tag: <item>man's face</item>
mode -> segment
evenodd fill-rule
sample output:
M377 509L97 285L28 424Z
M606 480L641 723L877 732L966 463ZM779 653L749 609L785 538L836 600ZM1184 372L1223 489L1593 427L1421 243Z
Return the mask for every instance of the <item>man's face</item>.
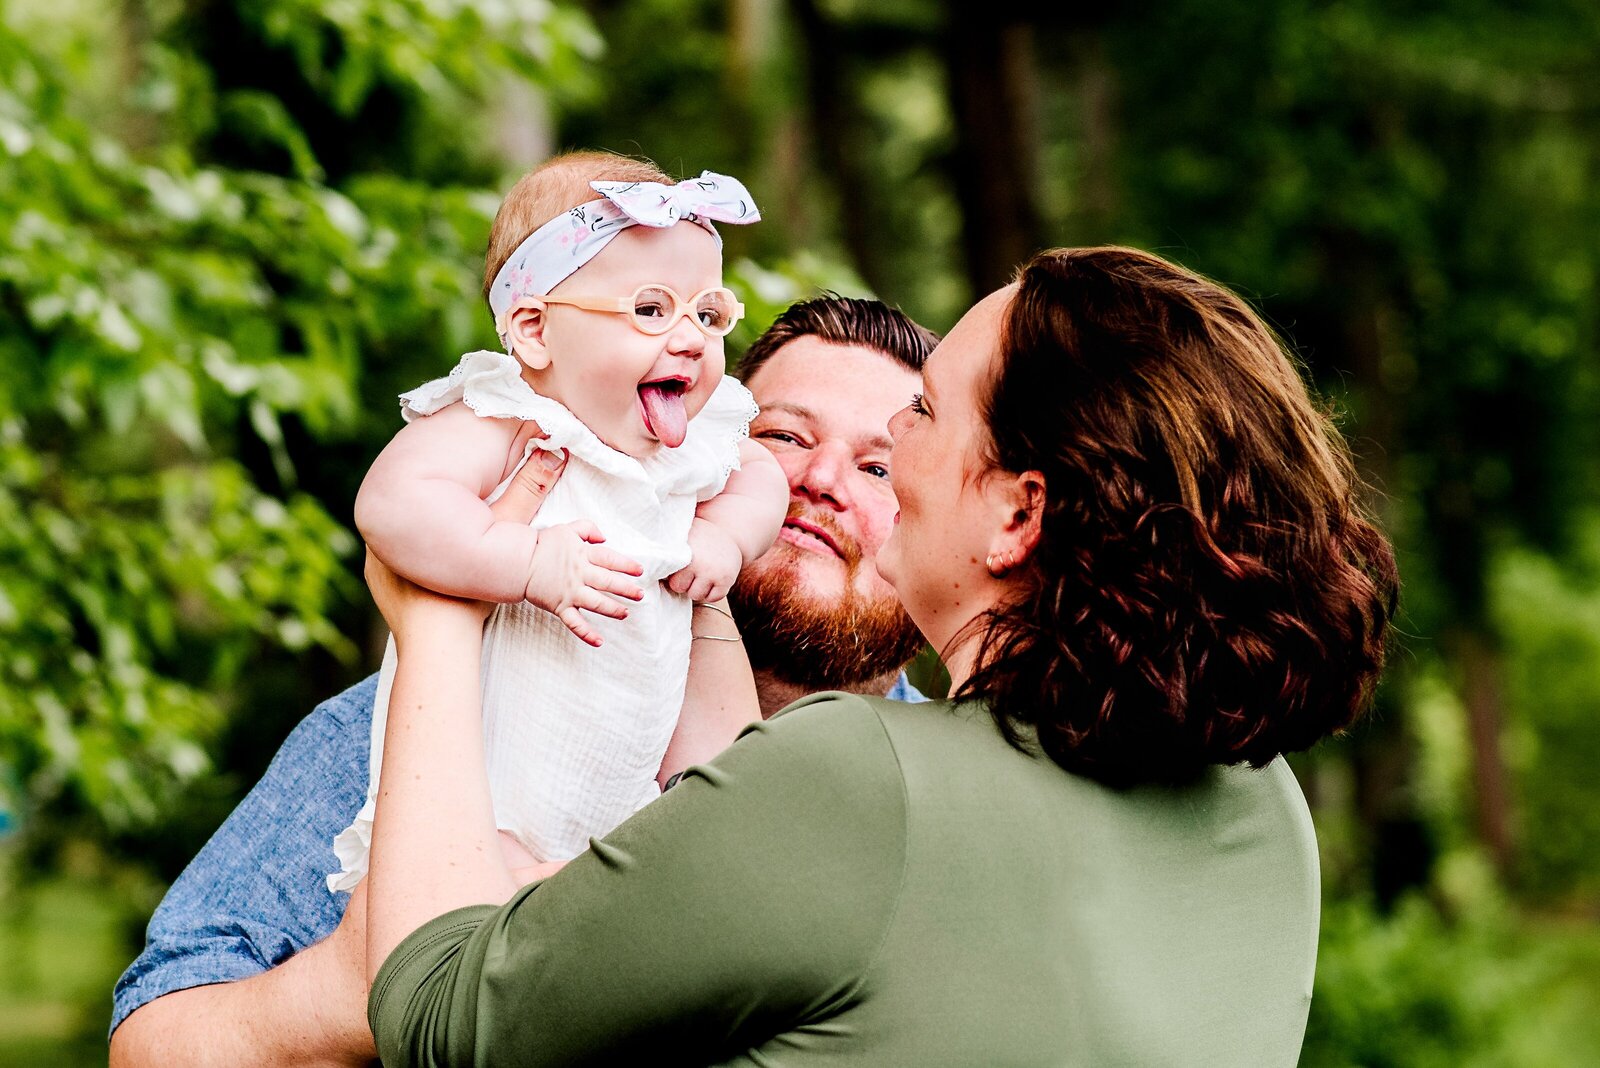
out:
M789 516L774 547L745 570L734 593L745 608L741 620L754 666L801 684L822 687L853 686L900 667L922 643L876 566L877 553L892 531L897 504L890 482L888 421L921 385L918 374L872 348L828 343L806 336L783 345L747 382L761 410L749 429L752 437L771 451L787 474L791 494Z

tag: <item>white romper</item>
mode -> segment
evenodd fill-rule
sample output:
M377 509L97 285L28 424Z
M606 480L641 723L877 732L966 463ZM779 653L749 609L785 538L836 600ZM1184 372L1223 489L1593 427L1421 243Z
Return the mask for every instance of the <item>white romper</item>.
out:
M523 464L535 447L569 451L569 462L531 524L538 529L586 518L598 525L609 547L641 564L644 596L621 621L590 614L587 618L605 639L601 648L588 647L551 614L526 602L496 606L487 621L481 666L484 742L496 822L540 860L567 860L587 849L589 837L605 834L660 793L655 779L682 705L690 649L690 602L660 584L691 560L687 537L697 504L718 494L737 465L739 446L757 409L749 392L733 378L724 377L677 447L638 460L605 445L561 403L536 393L520 376L518 362L504 352L467 353L448 377L432 381L400 397L407 422L462 400L480 417L535 420L546 436L526 447ZM343 870L327 877L330 890L352 890L366 872L395 653L392 638L386 651L373 713L368 797L353 823L333 840Z

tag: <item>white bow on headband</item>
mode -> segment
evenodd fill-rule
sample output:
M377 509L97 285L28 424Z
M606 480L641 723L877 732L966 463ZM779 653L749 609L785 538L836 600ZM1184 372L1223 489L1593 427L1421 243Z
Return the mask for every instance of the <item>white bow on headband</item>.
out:
M668 227L686 216L738 224L759 221L760 215L747 189L736 179L706 171L698 178L685 180L674 185L651 182L591 182L590 186L636 222L655 227Z
M746 187L736 179L707 171L699 177L671 185L653 182L590 182L602 198L579 205L539 227L518 245L498 272L489 292L489 301L503 344L506 340L504 316L523 297L544 295L590 260L619 233L635 224L664 228L685 220L701 226L721 240L710 220L746 225L760 220L760 213Z

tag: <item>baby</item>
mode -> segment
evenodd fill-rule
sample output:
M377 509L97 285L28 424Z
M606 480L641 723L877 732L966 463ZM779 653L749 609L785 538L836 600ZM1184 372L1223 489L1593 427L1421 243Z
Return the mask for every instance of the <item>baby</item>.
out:
M786 512L787 484L774 459L746 436L757 407L745 387L725 376L723 340L744 309L721 283L721 241L711 222L754 223L760 214L739 181L709 173L676 185L650 164L604 153L575 153L549 161L523 178L504 199L491 233L485 292L506 352L470 352L450 374L400 397L406 425L374 462L356 498L355 521L371 549L395 571L437 592L499 602L486 625L482 671L484 741L497 824L537 861L570 859L658 794L657 774L678 723L689 659L691 601L723 598L741 568L771 546ZM351 890L365 874L394 659L392 640L386 653L373 716L371 775L367 803L333 845L344 870L329 877L330 890ZM524 464L564 454L567 465L531 524L497 521L489 507ZM707 758L733 739L743 722L684 724L692 737L717 747L689 759Z

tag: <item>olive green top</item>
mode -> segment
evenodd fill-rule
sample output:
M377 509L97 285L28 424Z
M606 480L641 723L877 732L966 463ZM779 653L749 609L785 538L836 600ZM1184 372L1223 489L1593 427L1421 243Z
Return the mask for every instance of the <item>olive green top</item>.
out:
M745 736L551 878L522 890L502 908L468 907L435 919L410 936L385 962L372 991L368 1015L385 1065L687 1064L933 1066L1292 1066L1297 1060L1310 1000L1319 914L1318 870L1312 826L1298 785L1282 759L1261 770L1214 768L1197 786L1113 791L1006 745L984 709L823 694L798 703Z

